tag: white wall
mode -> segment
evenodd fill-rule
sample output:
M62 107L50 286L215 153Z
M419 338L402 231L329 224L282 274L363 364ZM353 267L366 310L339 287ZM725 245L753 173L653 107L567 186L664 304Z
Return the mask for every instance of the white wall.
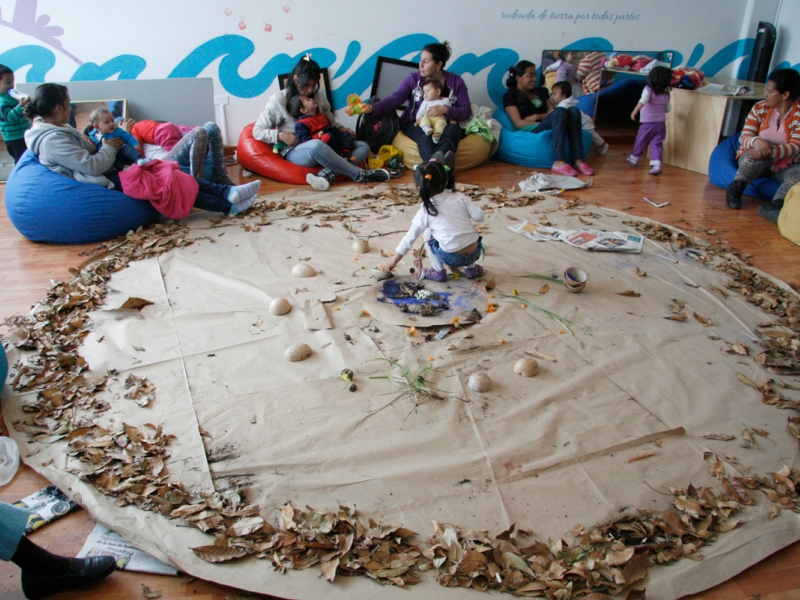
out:
M796 68L800 62L800 37L797 32L800 24L800 2L796 0L780 0L775 23L777 34L776 44L771 65L772 69L779 67L783 68L791 66Z
M16 69L20 81L132 78L149 79L176 76L206 76L214 79L214 93L229 104L224 107L229 143L235 143L241 128L255 120L270 94L278 90L275 75L289 71L299 56L309 51L321 65L330 67L336 107L342 108L348 93L366 94L371 84L375 55L414 59L421 45L436 40L450 40L455 54L448 65L465 77L473 102L492 107L502 94L505 69L521 57L538 63L543 49L593 44L616 50L675 50L684 62L704 69L710 75L734 75L747 50L740 38L754 35L753 20L775 20L780 8L781 34L799 17L797 0L605 0L561 0L439 1L405 0L398 2L355 0L345 3L316 0L141 0L131 3L102 0L0 0L0 61ZM796 47L781 45L782 56L798 55Z

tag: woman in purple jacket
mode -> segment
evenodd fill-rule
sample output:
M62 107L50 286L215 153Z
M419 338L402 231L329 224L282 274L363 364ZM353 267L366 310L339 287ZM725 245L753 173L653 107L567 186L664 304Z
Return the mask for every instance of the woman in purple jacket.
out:
M426 44L421 52L418 73L411 73L404 79L396 91L388 97L373 104L361 104L362 112L382 116L396 110L405 103L407 107L401 117L401 129L403 133L416 142L421 158L427 163L435 152L455 152L463 135L463 131L458 123L469 119L471 115L471 106L467 88L462 78L454 73L444 71L444 67L451 55L450 44L446 42ZM423 101L422 82L428 77L437 78L443 85L442 96L450 99L451 106L436 106L429 108L428 117L445 116L449 121L437 144L416 123L416 114Z

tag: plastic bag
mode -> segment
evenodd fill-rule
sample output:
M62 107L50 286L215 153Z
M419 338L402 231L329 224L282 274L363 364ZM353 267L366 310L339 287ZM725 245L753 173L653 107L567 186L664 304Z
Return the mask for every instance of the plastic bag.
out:
M0 487L5 485L11 481L17 472L19 467L19 451L17 445L14 440L8 437L0 437Z

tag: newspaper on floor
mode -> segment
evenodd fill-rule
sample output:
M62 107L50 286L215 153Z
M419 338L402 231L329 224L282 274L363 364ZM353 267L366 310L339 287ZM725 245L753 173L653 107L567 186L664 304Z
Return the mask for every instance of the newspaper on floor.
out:
M97 523L76 558L107 555L115 557L117 569L165 575L177 575L178 570L174 567L158 560L147 553L138 549L130 542L119 534L101 524Z
M552 241L556 240L564 242L572 246L588 250L623 252L640 253L643 245L643 237L639 235L625 232L609 232L589 229L571 230L561 230L526 221L518 225L509 226L510 230L520 233L536 241Z
M522 191L533 192L542 192L556 190L579 189L591 186L594 180L583 181L575 177L537 173L532 174L529 178L517 184Z
M73 502L55 485L50 485L12 504L28 510L29 514L25 529L25 535L29 534L50 522L76 509L78 505Z

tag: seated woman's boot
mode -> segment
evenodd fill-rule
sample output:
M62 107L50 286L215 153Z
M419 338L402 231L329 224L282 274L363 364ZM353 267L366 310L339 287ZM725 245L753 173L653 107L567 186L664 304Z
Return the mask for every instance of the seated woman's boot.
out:
M735 180L727 187L726 200L727 206L733 209L741 209L741 197L748 184L744 181L740 180Z

